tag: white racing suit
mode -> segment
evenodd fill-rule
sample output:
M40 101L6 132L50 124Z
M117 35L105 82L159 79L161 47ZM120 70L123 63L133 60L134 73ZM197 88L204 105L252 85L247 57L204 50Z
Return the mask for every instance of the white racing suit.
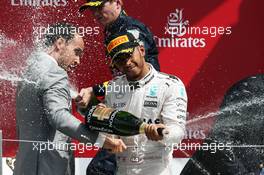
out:
M142 79L136 82L128 82L125 75L117 77L108 84L106 96L106 105L110 107L126 111L131 113L148 123L164 123L169 130L169 136L159 142L148 140L144 134L128 137L121 137L124 142L129 148L123 153L117 154L118 174L125 175L149 174L154 175L168 175L172 174L169 169L170 161L172 158L172 151L171 146L180 142L184 136L186 119L187 99L185 88L181 80L176 77L158 72L150 65L150 72Z

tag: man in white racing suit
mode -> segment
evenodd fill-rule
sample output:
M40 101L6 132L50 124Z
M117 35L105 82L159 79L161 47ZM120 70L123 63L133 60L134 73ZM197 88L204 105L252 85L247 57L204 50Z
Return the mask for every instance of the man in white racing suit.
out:
M126 32L120 33L111 37L107 44L108 53L112 60L112 64L121 71L124 75L117 77L110 82L107 88L105 102L107 106L118 109L130 112L144 121L152 125L151 129L156 131L157 127L164 126L168 130L169 134L164 137L160 136L155 132L146 131L146 135L144 134L128 137L121 137L128 148L124 153L117 154L118 168L118 174L125 175L143 174L146 175L168 175L172 174L169 168L172 157L172 145L180 142L184 136L185 130L187 103L187 97L184 85L181 80L177 77L158 72L149 64L145 62L144 58L145 54L144 46L141 46L133 33Z

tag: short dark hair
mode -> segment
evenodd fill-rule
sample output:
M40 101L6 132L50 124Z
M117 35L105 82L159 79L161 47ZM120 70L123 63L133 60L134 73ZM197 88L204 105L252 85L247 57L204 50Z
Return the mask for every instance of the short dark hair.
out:
M66 42L74 38L74 35L77 34L76 29L77 28L73 25L65 22L60 22L48 26L46 32L44 39L44 43L47 47L51 46L60 38L62 38L66 40Z

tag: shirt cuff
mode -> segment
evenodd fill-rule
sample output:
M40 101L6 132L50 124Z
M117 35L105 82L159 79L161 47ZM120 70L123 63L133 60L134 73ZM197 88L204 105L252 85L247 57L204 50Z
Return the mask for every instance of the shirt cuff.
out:
M95 143L101 148L103 147L106 137L106 135L100 133L99 132L98 137Z

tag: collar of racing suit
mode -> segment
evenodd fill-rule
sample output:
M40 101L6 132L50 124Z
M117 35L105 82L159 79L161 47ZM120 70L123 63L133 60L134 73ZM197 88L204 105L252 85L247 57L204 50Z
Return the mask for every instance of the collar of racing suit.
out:
M135 81L128 81L130 87L134 89L140 88L149 83L154 77L156 73L156 71L151 64L147 63L149 66L150 70L147 74L147 75L142 78L141 80Z

